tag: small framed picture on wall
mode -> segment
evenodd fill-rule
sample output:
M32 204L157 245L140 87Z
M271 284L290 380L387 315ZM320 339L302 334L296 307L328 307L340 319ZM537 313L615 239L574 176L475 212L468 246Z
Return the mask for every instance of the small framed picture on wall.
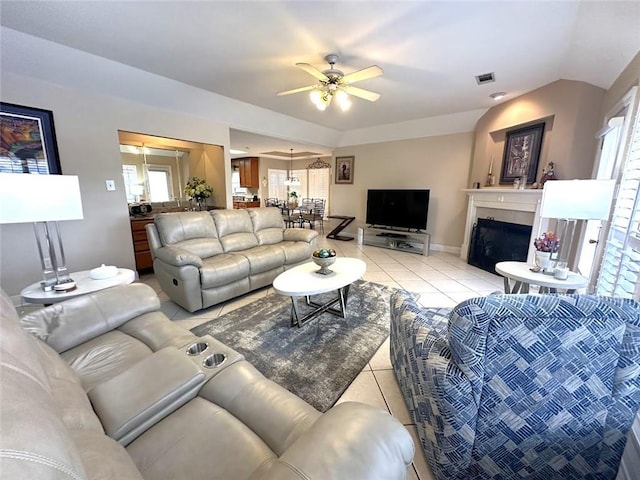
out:
M344 156L342 157L336 157L335 184L353 184L354 172L354 156Z

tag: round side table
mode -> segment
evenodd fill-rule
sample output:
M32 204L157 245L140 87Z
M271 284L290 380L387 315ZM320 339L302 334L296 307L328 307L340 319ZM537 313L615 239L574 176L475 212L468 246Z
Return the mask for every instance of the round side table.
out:
M24 288L20 294L23 301L30 303L47 305L59 302L82 295L109 288L114 286L132 283L136 278L136 272L130 269L118 268L118 273L113 277L105 279L92 279L90 276L91 270L74 272L69 275L76 283L77 287L73 290L65 292L57 292L53 291L45 292L42 288L39 281Z
M588 279L574 272L569 272L568 278L564 280L555 279L552 275L547 275L540 272L534 272L530 270L531 266L525 262L506 261L497 263L495 267L496 272L504 277L504 286L506 294L529 293L529 285L536 285L540 286L540 293L556 293L558 289L565 290L569 293L574 293L577 288L585 288L588 284ZM513 286L509 284L511 279L514 283Z

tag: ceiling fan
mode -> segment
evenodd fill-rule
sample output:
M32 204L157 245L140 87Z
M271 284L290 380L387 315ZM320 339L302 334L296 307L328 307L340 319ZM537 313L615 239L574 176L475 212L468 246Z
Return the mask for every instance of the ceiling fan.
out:
M343 111L348 110L351 105L350 95L373 102L379 99L380 94L350 85L356 82L382 75L384 71L379 66L374 65L346 75L342 71L333 68L339 57L335 54L328 54L325 59L330 66L329 70L320 71L308 63L296 63L296 65L317 79L320 83L277 93L281 96L310 91L310 98L319 110L324 111L330 104L334 96Z

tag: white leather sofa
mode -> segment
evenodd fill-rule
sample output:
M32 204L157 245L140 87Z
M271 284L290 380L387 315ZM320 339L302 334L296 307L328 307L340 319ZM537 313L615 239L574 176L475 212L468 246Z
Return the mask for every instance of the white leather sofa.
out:
M285 228L280 209L271 207L230 210L214 210L210 212L193 212L163 213L155 215L153 223L146 226L155 274L164 292L176 303L191 312L212 306L226 300L271 284L277 275L287 269L310 260L318 235L316 231L297 228Z
M386 412L358 403L343 403L322 414L297 397L262 376L236 352L210 337L197 337L174 324L159 311L160 303L152 289L141 283L114 288L59 303L20 319L3 292L0 301L0 480L55 479L261 480L404 479L413 454L413 442L404 427ZM209 369L202 363L214 352L222 363ZM208 343L207 350L188 355L187 350L195 343Z

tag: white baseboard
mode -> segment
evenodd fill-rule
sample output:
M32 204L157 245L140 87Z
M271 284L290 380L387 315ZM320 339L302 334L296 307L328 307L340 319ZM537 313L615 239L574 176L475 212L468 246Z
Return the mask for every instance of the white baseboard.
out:
M448 253L451 253L459 256L460 254L461 248L459 247L445 245L437 244L432 244L434 243L430 244L430 250L436 251L440 251Z

